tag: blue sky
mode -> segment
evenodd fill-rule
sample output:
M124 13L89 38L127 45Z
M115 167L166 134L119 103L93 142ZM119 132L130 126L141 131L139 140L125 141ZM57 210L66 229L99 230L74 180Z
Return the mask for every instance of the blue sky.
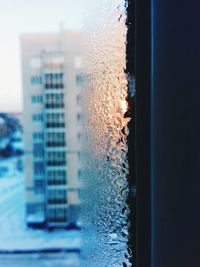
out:
M62 21L66 30L71 29L81 29L83 25L84 13L84 6L89 0L10 0L0 0L0 111L22 111L22 96L21 73L20 51L19 40L19 35L22 33L47 32L54 32L59 31L59 26Z

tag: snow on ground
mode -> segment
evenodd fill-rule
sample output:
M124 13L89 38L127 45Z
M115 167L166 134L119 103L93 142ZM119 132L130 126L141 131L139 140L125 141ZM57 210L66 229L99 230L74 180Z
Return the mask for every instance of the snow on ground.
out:
M74 253L59 253L53 254L48 253L50 254L27 254L29 255L24 254L16 255L17 254L9 255L0 255L0 267L83 267L83 265L81 266L79 255Z
M7 160L0 163L0 170L5 167L9 168L8 169L7 173L0 177L0 252L3 251L9 252L10 251L22 251L26 250L34 251L52 249L75 250L80 250L81 244L80 231L76 230L70 231L66 231L64 230L48 232L49 231L27 229L25 222L25 218L24 209L25 205L24 198L24 192L23 173L18 171L16 168L17 158L12 158Z
M19 255L15 255L17 254L11 255L1 255L0 258L0 267L84 267L80 265L80 260L78 255L73 253L58 253L54 255L50 254L37 254L25 255L27 254Z

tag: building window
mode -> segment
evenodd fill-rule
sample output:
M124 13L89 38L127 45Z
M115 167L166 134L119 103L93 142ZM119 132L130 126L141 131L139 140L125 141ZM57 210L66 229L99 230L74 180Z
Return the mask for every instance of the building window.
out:
M77 95L76 100L77 105L80 106L81 104L81 95Z
M48 204L54 204L52 205L61 204L67 204L67 194L66 189L59 189L55 190L49 190L48 193Z
M34 182L34 192L37 194L44 194L45 190L45 184L44 179L36 179Z
M81 144L81 135L80 131L77 135L77 139L79 144Z
M47 52L46 57L47 61L43 63L43 68L44 68L49 71L50 74L51 72L56 70L57 71L61 72L64 67L65 62L65 58L63 53L62 52L54 51L48 51L48 54Z
M42 203L28 203L27 206L27 210L26 208L27 214L31 214L42 213L44 212L44 204Z
M81 113L77 113L77 123L80 124L82 120L82 114Z
M63 132L49 132L48 134L47 132L46 145L46 146L51 147L61 147L66 145L65 137L65 133Z
M66 170L54 170L52 171L48 171L48 185L65 185L67 182L67 177Z
M33 135L33 139L36 141L43 140L44 137L43 132L34 132Z
M34 157L39 158L43 158L44 156L44 147L43 143L34 143L33 146L33 151Z
M54 223L59 222L67 222L67 209L65 208L52 208L48 209L48 221L53 223L56 222Z
M33 95L31 98L33 104L42 104L43 102L43 97L40 95Z
M33 114L32 117L33 122L34 121L39 121L37 122L41 121L39 122L43 121L43 114Z
M44 168L44 162L42 161L38 161L34 162L34 175L39 176L43 176L44 174L45 169Z
M78 153L77 152L79 162L81 162L82 158L82 154L79 150Z
M57 94L53 93L55 94L46 94L45 105L46 108L63 108L64 106L64 94L62 93L55 93Z
M42 77L40 76L32 76L31 79L31 84L34 85L41 85L42 83Z
M81 179L82 177L82 170L80 168L78 171L78 178Z
M65 126L64 113L48 113L46 116L46 127L50 128L53 127L53 128L55 127L56 128L63 127Z
M46 73L44 76L44 87L47 89L60 89L64 88L64 73Z
M82 74L78 74L77 76L76 74L76 83L77 87L81 87L83 85L84 79L83 75Z
M64 151L58 151L56 152L48 152L47 155L47 162L48 166L65 166L66 162L66 152Z

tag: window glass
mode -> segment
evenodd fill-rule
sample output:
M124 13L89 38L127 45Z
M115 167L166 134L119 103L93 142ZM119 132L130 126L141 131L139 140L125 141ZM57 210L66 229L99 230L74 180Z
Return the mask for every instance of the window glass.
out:
M84 76L81 74L77 74L76 77L76 83L78 87L81 87L83 84L84 80Z
M129 1L121 0L76 0L72 1L38 0L31 1L19 0L5 0L0 4L0 67L1 71L0 84L5 89L0 90L0 229L0 252L4 255L0 259L0 266L19 267L25 266L74 267L129 267L131 255L129 234L130 214L128 199L130 192L129 188L130 172L128 164L128 135L129 113L127 100L128 84L132 79L126 69L126 45L127 27L126 8ZM10 259L4 263L4 256Z
M35 162L34 163L34 173L36 176L39 175L43 175L44 173L44 162L42 161L37 161Z
M32 117L33 122L34 121L38 121L39 122L43 121L43 114L33 114Z
M128 150L127 143L129 118L126 116L127 110L128 79L125 71L126 67L126 36L127 32L126 21L126 6L124 2L119 0L111 1L103 1L94 2L90 1L91 6L87 6L88 22L86 26L86 30L89 34L87 39L88 51L86 63L86 70L87 77L84 88L83 109L85 114L84 121L85 130L84 149L84 172L87 178L84 181L85 187L83 195L83 200L82 219L86 229L83 241L83 250L86 266L131 266L130 258L132 253L129 249L129 213L128 196L129 192L128 183L129 168L127 157Z
M35 76L31 77L31 84L34 85L41 85L42 83L42 78L39 76Z
M33 132L33 139L36 140L42 140L43 138L43 133L41 132Z

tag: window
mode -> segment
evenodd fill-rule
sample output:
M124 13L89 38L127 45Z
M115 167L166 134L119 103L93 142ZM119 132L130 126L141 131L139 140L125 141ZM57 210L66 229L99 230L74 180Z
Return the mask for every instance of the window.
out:
M65 61L64 53L60 51L56 50L57 51L48 51L50 50L43 52L46 53L42 56L44 56L43 67L48 75L54 72L57 73L63 72L62 71L64 67Z
M47 164L50 166L65 166L66 162L66 152L64 151L58 151L56 152L48 152L47 155Z
M83 201L86 205L81 227L87 236L83 243L89 243L89 247L83 245L81 252L89 251L90 264L80 264L80 266L130 266L128 247L130 242L128 234L129 228L129 208L128 204L130 191L128 178L133 174L129 170L127 159L127 154L131 152L128 147L129 115L126 109L129 80L133 81L126 69L126 44L127 26L125 5L131 1L125 1L102 0L90 3L95 12L95 18L90 17L90 7L82 13L83 17L89 13L88 21L92 21L91 27L83 32L66 30L52 32L50 25L54 24L50 19L57 19L60 15L64 14L68 28L76 26L71 18L71 4L77 6L73 1L69 1L67 12L61 6L59 1L50 1L46 0L33 4L38 1L32 1L25 9L30 11L34 5L33 13L37 15L29 26L40 26L37 34L32 33L25 21L24 26L29 32L21 37L24 96L24 107L25 171L24 180L28 189L26 193L26 201L33 202L44 200L45 210L43 220L38 216L32 216L33 222L44 229L44 236L39 234L37 239L49 240L47 230L50 222L55 223L68 221L69 225L65 224L63 228L70 228L72 224L78 225L79 221L75 217L75 209L80 203L78 196L79 190L83 183ZM55 239L51 242L42 245L34 241L34 248L38 249L48 247L50 251L61 244ZM70 250L79 244L68 239L62 242ZM63 237L61 229L53 231L51 236L58 232L59 237ZM79 6L75 16L81 21ZM77 242L76 234L67 232L67 236L71 235ZM24 9L22 5L15 9L20 13ZM55 261L60 266L65 265L50 255ZM53 10L54 15L48 14L48 22L45 17L48 12ZM89 1L79 0L79 4L85 5ZM82 152L81 138L84 142L85 150ZM54 262L47 262L45 257L46 266L51 266ZM90 45L84 50L84 40ZM13 57L8 57L6 52L4 57L13 61ZM40 15L47 23L41 24ZM53 3L59 8L59 12L53 8ZM41 34L41 25L43 26L45 32ZM67 267L75 264L66 262ZM28 11L23 18L29 18ZM13 87L13 91L17 88L17 84ZM32 236L32 230L27 234ZM28 244L27 249L32 247Z
M81 113L77 113L77 123L80 124L82 120L82 114Z
M33 95L31 98L33 104L42 104L43 102L43 97L40 95Z
M33 86L37 85L41 85L42 83L42 77L40 76L34 76L32 77L31 78L31 83Z
M44 179L35 179L34 182L34 192L37 194L44 194L45 190L45 183Z
M82 74L78 74L77 76L76 74L76 84L79 88L80 87L83 85L84 79L83 75Z
M129 126L134 123L127 112L127 99L132 102L134 95L134 77L130 77L126 64L127 25L129 25L126 15L126 9L125 5L134 1L105 1L95 1L95 11L92 19L96 21L95 27L89 27L89 37L92 47L88 49L90 55L86 63L88 77L84 79L80 76L76 76L76 81L77 87L84 87L83 107L84 115L84 120L86 135L84 139L84 145L88 151L84 151L84 157L83 161L84 167L84 177L80 180L85 181L84 196L87 208L83 210L83 217L86 221L86 228L89 227L92 234L92 246L93 256L91 261L90 255L91 247L91 242L86 238L83 249L86 253L89 260L86 265L99 266L135 266L130 264L131 254L135 257L135 251L131 251L129 245L134 246L134 237L129 236L129 227L130 217L134 217L135 213L129 213L129 202L135 204L135 200L129 192L129 178L133 186L135 178L132 174L136 172L133 170L130 174L127 155L130 151L127 146L128 140ZM81 121L81 114L77 116L77 122ZM134 45L131 49L131 54L135 52ZM131 100L128 95L129 89L131 92ZM134 34L132 34L132 45L134 42ZM89 213L89 216L85 215L86 209ZM130 24L134 28L135 24ZM129 83L133 86L129 88ZM133 147L135 143L130 143ZM134 5L132 9L134 13Z
M49 208L48 211L48 221L54 223L59 222L63 222L63 223L67 221L67 209L65 208Z
M76 100L77 105L80 106L81 104L81 95L77 95Z
M43 213L44 211L44 204L42 203L28 203L27 208L27 212L28 214L32 214Z
M63 89L64 87L64 73L47 73L44 75L45 85L44 85L46 89Z
M56 93L52 94L46 94L45 104L46 108L63 108L64 106L64 94L62 93Z
M82 177L82 170L79 169L78 172L78 178L81 179Z
M35 158L43 158L44 156L44 147L43 143L39 142L41 143L34 143L33 146L33 153Z
M65 133L63 132L48 132L47 135L46 141L46 145L50 147L61 147L66 145L65 138Z
M67 182L67 177L66 170L54 170L52 171L48 171L48 184L51 185L65 185Z
M42 161L38 161L34 162L34 175L37 176L43 176L44 174L44 162Z
M43 140L44 134L43 136L43 132L34 132L33 134L33 138L35 141L39 141Z
M46 126L49 128L56 127L54 128L59 127L64 127L65 125L64 117L64 113L47 113L46 116Z
M78 143L81 144L81 134L80 131L77 135Z
M67 204L67 197L66 190L64 189L58 189L56 190L49 190L48 193L48 204L54 204L52 205L61 204Z
M79 150L78 153L77 152L78 155L78 159L80 163L82 159L82 154Z
M52 63L48 62L45 62L43 65L44 68L49 71L62 71L64 67L64 63L62 62L58 63L60 62L55 63L57 62L50 62Z
M37 121L38 122L42 122L43 120L43 114L33 114L32 116L32 120L36 122Z

